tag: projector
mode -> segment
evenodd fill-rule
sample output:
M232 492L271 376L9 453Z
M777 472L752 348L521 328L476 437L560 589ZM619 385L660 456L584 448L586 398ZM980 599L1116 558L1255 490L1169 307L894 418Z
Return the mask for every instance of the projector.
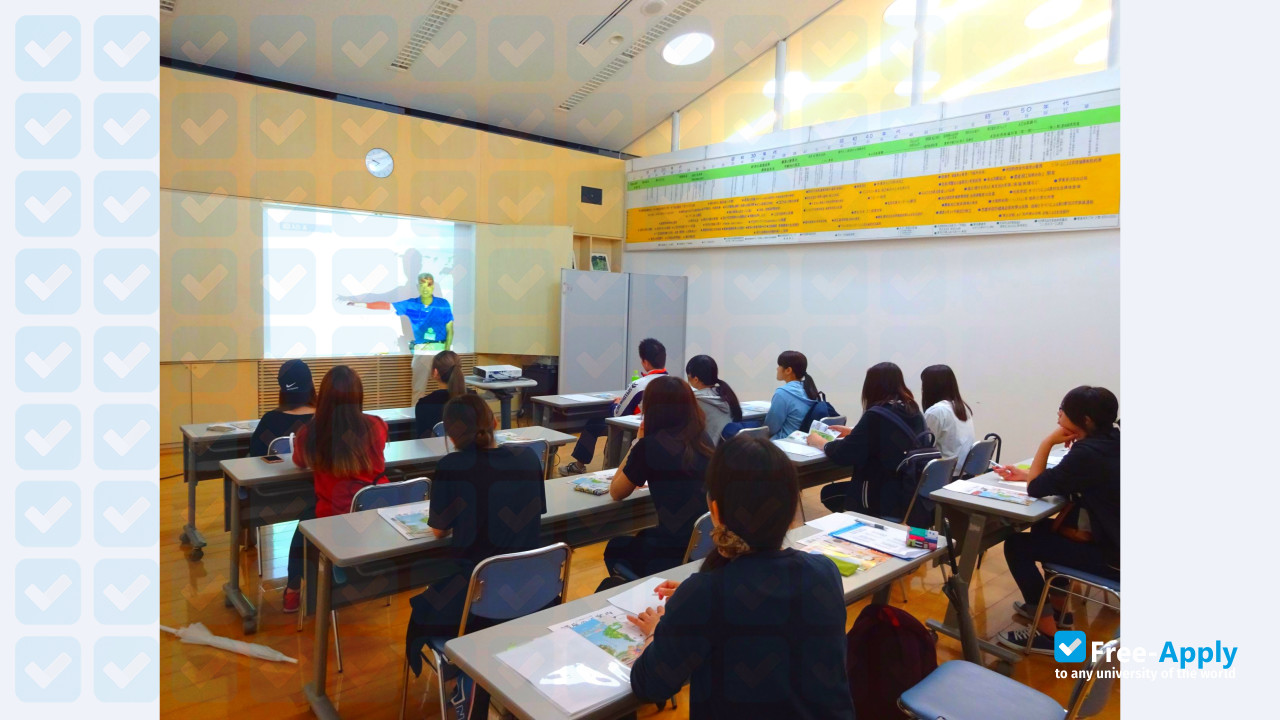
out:
M521 378L522 372L520 368L509 365L488 365L486 366L475 366L473 371L475 375L483 380L488 381L517 380Z

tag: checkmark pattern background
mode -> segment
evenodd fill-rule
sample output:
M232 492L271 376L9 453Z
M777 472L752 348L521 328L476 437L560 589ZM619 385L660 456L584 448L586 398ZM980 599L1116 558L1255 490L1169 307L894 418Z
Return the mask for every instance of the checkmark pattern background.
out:
M2 354L15 412L4 414L10 451L5 453L12 532L6 534L3 575L10 578L11 640L0 662L6 693L23 705L9 716L141 717L158 711L158 349L159 88L157 3L145 1L5 3L0 13L13 42L15 63L4 87L14 120L5 150L9 230L19 241L6 243L8 296L15 302L6 324L14 352Z

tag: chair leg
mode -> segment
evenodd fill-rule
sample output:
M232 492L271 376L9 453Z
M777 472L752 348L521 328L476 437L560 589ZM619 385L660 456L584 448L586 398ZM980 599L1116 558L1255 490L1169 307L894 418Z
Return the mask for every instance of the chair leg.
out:
M263 549L262 526L260 526L253 531L256 536L256 551L258 576L261 578L263 574Z
M343 670L342 655L339 635L338 614L337 610L331 610L331 621L333 630L337 672L342 674Z
M1041 594L1035 611L1030 621L1030 625L1027 642L1023 652L1030 655L1031 646L1038 632L1038 626L1039 618L1042 612L1051 588L1051 577L1046 577L1044 587Z
M407 701L408 688L410 672L410 667L407 658L404 664L402 683L402 689L399 708L398 720L404 720Z
M442 660L434 650L431 650L434 662L433 669L436 675L439 699L441 718L447 718L446 710L447 704L443 672Z
M904 604L908 603L907 588L905 581L905 578L900 578L899 585L902 592Z

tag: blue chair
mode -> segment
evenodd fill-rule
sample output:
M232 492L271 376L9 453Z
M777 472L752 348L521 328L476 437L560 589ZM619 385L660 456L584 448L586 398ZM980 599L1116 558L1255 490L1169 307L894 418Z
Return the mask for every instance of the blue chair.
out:
M918 500L922 498L927 498L930 493L943 487L951 482L955 467L957 463L957 458L940 458L940 452L938 457L929 461L922 470L918 481L905 512L902 518L886 517L890 522L909 524L912 519L913 511ZM920 517L914 518L918 522Z
M976 664L961 660L946 662L899 698L898 705L910 717L919 720L934 720L938 718L949 720L1075 720L1095 716L1104 708L1115 681L1112 677L1098 678L1117 674L1119 663L1115 653L1121 641L1117 638L1104 645L1098 659L1090 659L1073 689L1066 709L1050 697L1001 674Z
M291 455L294 436L291 432L288 436L283 436L273 439L268 445L266 455ZM263 575L262 534L263 527L259 526L255 531L257 546L257 566L259 578ZM238 496L242 500L248 499L248 491L243 488L238 488Z
M1058 592L1063 592L1072 597L1076 597L1086 601L1096 602L1119 612L1120 588L1120 581L1077 570L1064 565L1052 563L1042 563L1046 581L1030 624L1035 627L1034 618L1039 618L1042 612L1054 579L1065 579L1072 585L1079 584L1100 589L1116 599L1116 605L1075 592L1074 588L1068 589L1057 588ZM1035 636L1033 632L1028 634L1028 639L1025 651L1029 651ZM1066 610L1064 605L1064 615Z
M429 495L430 482L428 478L423 477L397 482L366 486L357 491L352 499L351 512L389 507L424 501ZM333 629L335 654L337 670L341 673L343 667L341 653L338 610L331 610L331 622ZM333 567L333 583L342 585L347 581L346 574L343 568ZM386 602L390 606L390 596ZM301 612L298 619L301 625Z
M702 559L708 556L714 549L714 543L711 536L711 532L714 526L710 512L704 514L696 521L684 559L683 564Z
M544 475L546 475L547 461L549 450L549 443L545 440L525 440L512 440L505 443L507 445L513 447L523 447L532 450L537 456Z
M763 426L763 421L758 418L753 420L745 420L738 422L730 422L725 425L721 432L721 439L723 440L731 438L743 429L756 428Z
M767 438L771 435L768 426L763 426L749 427L740 427L735 434L752 434Z
M458 635L465 635L470 627L478 621L491 625L519 618L564 602L568 586L572 549L565 543L561 542L539 549L495 556L482 561L473 569ZM428 639L422 658L437 676L441 718L447 717L444 682L447 675L453 677L458 671L445 657L445 643L453 637L434 637ZM408 690L409 664L405 662L399 716L403 719Z
M960 469L960 478L967 479L990 472L990 466L999 443L999 437L994 434L990 434L985 438L972 444L966 456L964 463Z
M444 424L442 421L437 423L433 426L432 433L432 437L445 437Z

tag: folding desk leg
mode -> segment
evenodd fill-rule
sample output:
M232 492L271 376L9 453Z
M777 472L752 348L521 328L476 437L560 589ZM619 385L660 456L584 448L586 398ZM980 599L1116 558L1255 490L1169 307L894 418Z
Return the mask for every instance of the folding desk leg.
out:
M313 647L313 680L304 687L304 693L314 714L323 720L337 720L340 716L326 694L327 664L328 658L328 636L330 632L331 588L331 571L329 559L321 553L319 558L317 580L317 608L315 622L315 639Z
M196 464L195 450L194 446L184 434L183 444L184 466L184 478L187 484L188 498L188 518L180 537L180 543L190 545L191 550L188 556L191 561L200 561L203 556L203 549L206 545L205 540L196 527L195 521L196 509L196 492L198 481L195 468Z
M243 630L247 635L256 632L258 619L256 608L243 593L240 584L240 555L242 536L241 503L233 489L232 501L230 509L230 538L228 580L224 587L224 604L229 608L234 607L243 620Z

